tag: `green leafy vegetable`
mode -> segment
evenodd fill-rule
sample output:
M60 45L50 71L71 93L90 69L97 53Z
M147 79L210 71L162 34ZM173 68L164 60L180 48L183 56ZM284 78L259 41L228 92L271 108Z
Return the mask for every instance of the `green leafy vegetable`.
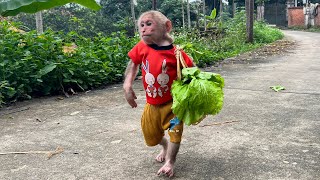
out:
M207 72L201 72L196 66L191 68L184 68L182 71L183 80L177 80L173 82L171 91L173 98L173 104L172 109L174 114L187 125L196 124L200 122L205 116L209 114L214 115L220 112L222 108L223 104L223 95L224 79L219 74Z
M285 90L285 87L278 85L274 86L269 87L276 92L277 92L281 90Z

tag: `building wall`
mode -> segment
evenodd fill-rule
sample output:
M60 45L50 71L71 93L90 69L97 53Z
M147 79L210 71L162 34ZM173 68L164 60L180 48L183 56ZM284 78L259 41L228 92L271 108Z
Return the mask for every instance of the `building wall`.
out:
M289 7L288 10L288 27L300 26L304 26L304 20L303 7L301 6L299 7ZM315 18L315 26L320 26L320 6L317 6L318 10L318 14Z
M288 27L300 26L304 26L304 20L303 7L301 6L299 7L289 7L288 10Z
M318 14L315 18L315 26L320 26L320 5L318 5L317 8Z

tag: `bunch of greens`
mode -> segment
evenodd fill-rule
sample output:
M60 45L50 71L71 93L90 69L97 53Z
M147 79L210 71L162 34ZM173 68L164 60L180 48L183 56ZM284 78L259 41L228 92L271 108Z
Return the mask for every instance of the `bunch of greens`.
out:
M197 67L191 67L182 69L182 80L177 80L173 82L171 91L173 98L173 102L172 109L174 114L187 125L196 124L200 122L205 116L210 114L213 115L217 114L222 109L223 103L223 94L224 80L220 75L215 73L205 72L200 71Z

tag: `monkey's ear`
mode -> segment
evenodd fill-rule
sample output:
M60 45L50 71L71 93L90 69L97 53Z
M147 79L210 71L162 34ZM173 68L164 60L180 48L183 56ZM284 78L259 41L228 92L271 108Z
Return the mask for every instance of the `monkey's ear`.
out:
M170 33L172 29L172 22L169 20L167 20L165 26L166 24L166 29L167 33Z

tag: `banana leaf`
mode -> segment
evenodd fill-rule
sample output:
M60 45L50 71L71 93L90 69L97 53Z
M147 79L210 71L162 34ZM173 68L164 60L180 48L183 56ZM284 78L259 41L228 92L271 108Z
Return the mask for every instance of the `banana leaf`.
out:
M64 5L68 3L76 3L88 8L95 10L99 10L101 8L97 3L95 0L0 0L0 12L1 16L14 16L20 13L20 12L31 13L35 13L39 11L49 9L56 6L60 6Z

